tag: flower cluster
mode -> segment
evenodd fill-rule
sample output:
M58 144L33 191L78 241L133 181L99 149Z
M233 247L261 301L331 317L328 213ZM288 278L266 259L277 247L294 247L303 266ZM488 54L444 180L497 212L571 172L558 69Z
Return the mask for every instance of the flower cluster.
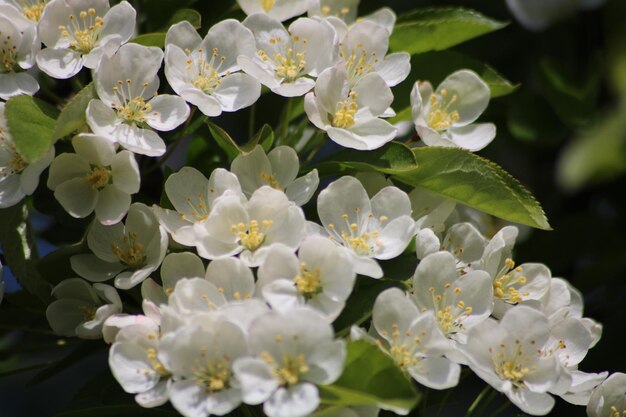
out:
M366 152L383 147L399 135L399 128L386 120L395 115L393 89L410 75L410 54L388 50L396 17L388 8L357 19L357 1L293 0L238 0L246 20L227 19L212 26L203 38L189 21L177 22L166 31L163 49L129 42L135 33L136 11L125 0L110 8L108 0L50 0L23 7L12 1L0 0L0 99L38 92L37 76L67 79L91 70L95 97L84 106L84 127L49 148L43 157L33 161L21 155L5 117L7 104L0 102L0 208L14 206L37 190L40 174L49 166L46 184L67 214L90 221L82 249L68 260L75 274L54 287L46 315L55 334L109 342L109 364L116 381L144 407L158 407L168 402L185 417L225 415L242 405L261 405L268 417L305 417L323 408L320 386L336 383L345 369L348 341L336 336L332 324L344 311L357 283L386 278L385 262L404 256L420 263L376 297L369 317L351 329L351 338L369 341L392 360L403 375L435 390L457 386L464 365L529 415L545 415L554 407L554 394L573 404L587 405L590 416L622 415L624 376L579 372L578 365L600 338L602 326L584 315L581 294L562 278L553 278L546 265L512 261L518 229L509 225L491 235L455 201L396 183L380 174L353 175L354 166L333 173L328 181L320 182L320 172L301 163L298 144L284 140L272 148L262 141L236 153L229 165L204 172L186 165L167 177L159 203L134 197L142 189L141 163L166 155L168 132L190 126L197 109L207 119L255 105L264 88L279 96L300 99L307 130L326 135L339 147ZM435 90L429 82L415 82L410 99L413 125L422 145L479 151L497 136L494 124L476 122L487 107L492 92L476 73L463 69L450 74ZM141 297L142 314L131 314L125 303L124 291ZM338 411L344 415L377 415L378 405ZM173 94L160 94L162 68Z

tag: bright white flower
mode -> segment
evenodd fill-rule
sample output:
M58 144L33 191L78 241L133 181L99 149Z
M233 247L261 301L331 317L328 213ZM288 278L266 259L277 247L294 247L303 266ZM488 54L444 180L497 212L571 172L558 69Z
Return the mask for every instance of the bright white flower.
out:
M125 44L111 57L103 56L96 72L94 80L99 99L94 99L89 103L86 113L87 122L94 133L109 138L112 142L117 142L125 148L134 152L150 156L161 156L165 151L165 144L158 134L151 130L143 127L147 125L156 130L163 131L173 130L185 121L189 115L189 108L183 99L177 96L157 93L160 81L157 75L163 59L163 51L155 47L146 47L135 44Z
M131 203L131 194L138 193L140 186L140 175L138 166L133 153L126 151L116 153L114 144L105 138L90 134L79 134L71 141L76 153L65 153L58 156L51 164L47 185L54 193L55 197L69 214L77 218L83 218L95 211L97 220L104 224L116 224L126 215Z
M238 196L241 200L245 200L237 176L221 168L215 169L208 180L201 172L191 167L183 167L180 171L169 176L165 183L165 193L176 210L164 209L154 205L153 209L161 224L171 235L173 240L185 246L195 246L204 233L204 225L219 198L225 195Z
M94 222L89 230L87 237L88 246L94 254L84 254L72 256L70 260L72 269L81 276L91 281L96 282L106 281L115 277L114 286L120 289L130 289L143 281L154 271L159 267L166 253L168 240L166 231L160 226L151 209L140 203L135 203L130 206L125 224L103 225L98 222Z
M135 400L143 407L155 407L165 404L168 399L167 387L171 373L159 360L157 356L161 343L160 337L162 329L160 327L160 316L154 320L144 316L138 316L134 324L127 325L120 329L109 352L109 365L112 373L125 392L135 394ZM113 321L113 316L107 320L107 324ZM141 321L139 317L145 318Z
M251 56L256 52L254 35L237 20L228 19L214 25L203 40L189 22L183 21L172 26L166 34L165 74L174 91L188 102L197 106L202 113L212 117L219 116L223 111L232 112L248 107L257 101L260 96L261 86L252 76L239 72L238 56Z
M52 295L57 299L48 306L46 313L46 317L53 330L57 335L69 337L77 337L85 339L97 339L102 337L102 327L105 320L110 316L122 312L122 302L117 292L113 287L103 284L90 284L79 278L71 278L63 281L52 289Z
M35 57L40 48L40 43L37 37L37 29L35 25L31 25L10 6L0 6L0 99L7 100L11 97L22 94L33 95L39 90L39 85L35 78L24 71L33 67L35 63Z
M14 143L8 130L5 115L5 103L0 102L0 208L10 207L20 202L25 196L33 194L39 182L39 178L44 169L51 163L54 157L54 147L51 147L47 153L39 160L29 164L23 158L18 151Z
M27 20L31 26L36 26L41 18L44 10L49 1L50 0L0 0L0 7L3 15L10 17L11 20ZM11 10L8 10L10 6ZM13 13L17 12L17 14Z
M213 313L220 307L227 304L227 300L224 296L214 284L202 278L184 278L177 282L172 293L168 301L170 307L180 315L187 318L193 317L199 314Z
M373 326L383 340L378 342L381 349L390 356L399 367L421 384L434 389L446 389L458 385L460 374L460 365L444 357L450 350L450 344L437 327L434 314L430 311L421 313L415 305L401 289L391 288L381 293L376 299L373 309Z
M490 276L484 271L473 271L459 275L456 259L450 253L443 251L426 256L419 264L413 278L413 299L421 312L432 311L439 327L446 336L460 342L464 342L467 331L488 317L493 310L492 281Z
M351 255L356 273L380 279L384 273L375 259L391 259L401 254L415 234L415 224L411 216L411 206L408 196L398 188L390 186L382 189L370 200L361 183L355 177L345 176L330 184L318 197L318 215L331 240L337 244L346 247Z
M233 375L232 366L234 361L248 354L248 350L245 335L238 326L227 321L197 316L186 326L164 336L159 346L158 359L172 372L172 380L168 387L169 398L173 406L185 417L206 417L210 415L226 415L242 403L242 393Z
M604 4L604 0L551 0L547 1L535 0L507 0L506 3L509 9L519 23L527 29L535 31L540 31L545 29L554 23L573 14L579 9L589 9L597 7Z
M311 77L315 77L335 63L337 55L335 41L335 32L332 26L324 20L316 20L308 18L301 18L292 23L287 30L279 21L263 14L256 14L249 17L242 23L253 32L256 39L256 54L252 56L241 55L238 59L238 63L246 73L250 74L277 94L286 97L294 97L304 95L314 87L315 83Z
M215 285L220 293L230 302L239 302L251 299L255 292L255 285L254 276L250 268L247 267L243 261L237 258L223 258L212 261L207 268L206 272L205 279Z
M621 417L626 415L626 374L617 372L612 374L600 385L594 390L586 409L588 417Z
M553 356L544 356L542 352L550 336L548 321L544 314L528 306L516 306L506 312L499 323L490 318L480 323L469 331L465 352L469 360L469 367L481 378L495 389L503 393L517 406L523 411L531 415L547 415L556 403L547 392L555 386L559 376L558 360Z
M490 97L489 87L474 72L467 70L460 70L448 76L433 93L433 88L429 82L415 82L411 95L412 113L417 132L424 143L429 146L458 147L474 152L483 149L493 140L496 134L495 124L487 123L478 124L473 123L483 112L487 107Z
M142 303L142 307L144 314L134 314L134 315L122 313L113 315L107 318L103 325L102 332L105 343L112 344L115 340L120 330L133 325L154 326L158 326L161 321L161 312L158 306L152 302L144 299Z
M357 21L370 21L378 24L383 27L391 34L396 21L396 16L392 9L386 7L378 10L369 15L357 18L358 10L358 6L361 0L319 0L308 12L308 16L319 16L324 18L331 23L342 37L348 31L348 26Z
M98 65L103 55L109 56L113 55L121 45L127 42L133 35L135 27L136 10L125 0L110 9L109 0L85 0L78 2L70 0L53 0L46 6L38 26L38 31L41 41L48 47L37 54L37 64L39 68L53 78L66 79L75 75L84 67L95 69Z
M177 282L186 278L202 278L205 274L205 268L201 259L193 253L189 252L181 252L179 253L171 253L165 256L161 265L160 274L162 286L155 282L152 278L148 278L142 282L141 293L142 291L142 297L158 305L167 304L168 298L173 292Z
M317 80L314 93L310 92L305 97L305 110L312 123L320 129L325 131L332 140L342 146L359 150L369 150L376 149L395 138L397 133L396 128L381 118L393 101L393 94L383 79L377 73L371 73L362 77L351 87L345 67L341 63L322 72Z
M261 146L256 146L250 153L238 155L231 165L231 171L238 176L244 194L249 197L258 189L266 185L284 192L290 200L299 206L306 204L311 198L317 189L319 182L318 170L314 169L300 178L296 178L300 168L298 156L293 148L286 146L280 146L275 148L266 155Z
M236 196L224 196L215 205L205 224L206 235L198 242L197 247L200 256L209 259L214 259L232 256L239 254L240 259L249 267L259 266L263 261L270 247L276 243L282 243L295 251L304 236L305 220L302 210L289 201L285 194L268 186L263 186L254 192L249 201L243 202Z
M275 245L268 253L258 272L258 285L264 297L273 309L283 312L305 304L332 322L341 312L349 295L352 291L356 277L349 254L345 251L340 249L330 241L320 236L311 236L302 242L297 257L290 248L280 245Z
M334 333L330 324L317 314L307 309L295 309L283 315L277 312L270 312L261 316L251 324L248 341L253 357L243 358L236 360L233 367L237 378L241 384L244 402L248 404L259 404L264 402L263 410L268 417L303 417L312 413L320 403L319 393L316 384L329 384L337 380L343 369L346 353L345 342L341 340L334 340Z
M389 87L394 87L406 79L410 72L410 55L404 51L387 55L389 44L390 30L371 20L363 20L354 24L343 34L339 44L339 58L343 63L348 75L348 80L351 87L355 86L359 80L373 72L378 73Z
M314 4L315 0L237 0L237 2L246 15L261 14L266 14L269 16L282 22L296 16L303 14Z

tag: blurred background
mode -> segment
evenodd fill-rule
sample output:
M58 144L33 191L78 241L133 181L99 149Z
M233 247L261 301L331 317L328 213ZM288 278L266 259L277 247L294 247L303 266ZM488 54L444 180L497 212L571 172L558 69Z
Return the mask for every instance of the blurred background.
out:
M585 372L626 371L626 196L626 17L626 0L609 0L593 10L563 7L541 32L527 29L516 20L503 0L387 0L363 0L360 9L361 16L384 6L392 7L398 14L419 7L452 5L472 8L489 17L511 23L503 29L457 46L450 51L425 53L414 58L411 76L393 91L397 97L393 107L400 111L409 104L409 91L416 80L429 80L436 85L449 73L464 66L480 71L487 65L518 87L514 93L493 100L481 120L494 122L499 130L496 139L480 154L500 165L523 183L542 204L554 230L550 232L527 229L516 247L515 258L521 262L540 262L550 266L553 276L566 278L585 295L585 315L604 324L603 338L580 365ZM74 406L102 394L90 389L90 384L100 386L108 380L110 396L132 404L132 397L123 394L111 379L107 366L105 349L95 343L77 351L72 348L74 341L50 338L45 326L18 312L19 305L39 314L46 308L27 297L13 296L0 307L0 329L4 336L0 344L0 417L55 416L70 404ZM179 7L192 7L202 12L203 33L216 21L228 16L234 1L144 0L131 2L146 15L141 33L159 28L165 15ZM59 244L77 242L85 224L60 217L54 222L42 215L36 218L35 229L40 232L39 248L43 256ZM19 339L22 352L38 352L44 346L55 347L55 356L32 354L32 371L12 372L14 342ZM477 380L468 390L454 393L449 399L453 403L440 415L461 416L482 386ZM275 98L265 95L257 108L256 118L272 124L280 117ZM551 416L585 416L584 407L573 407L559 399ZM236 136L238 127L232 115L225 115L215 122ZM8 294L18 289L5 267ZM167 412L137 411L134 416L175 415ZM437 407L417 411L411 415L435 415ZM511 406L498 416L523 415ZM151 182L162 185L162 176L154 172ZM6 332L7 326L23 326L20 332ZM51 235L63 236L63 242L48 242ZM46 213L46 201L34 204ZM58 367L50 366L54 361L66 357ZM497 399L485 416L499 405ZM494 219L494 229L502 225Z

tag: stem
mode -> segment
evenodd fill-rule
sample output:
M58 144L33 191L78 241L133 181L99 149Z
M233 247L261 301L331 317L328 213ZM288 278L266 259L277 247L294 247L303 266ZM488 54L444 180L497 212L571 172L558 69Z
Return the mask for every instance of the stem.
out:
M291 111L292 103L292 99L288 98L284 108L281 122L279 140L279 144L283 144L286 143L289 123L289 119Z
M465 417L469 417L474 411L478 405L482 400L489 392L491 388L488 384L480 393L473 402L468 409L466 415L465 413Z
M489 417L495 417L508 408L511 404L511 402L507 400L504 404L494 411Z
M241 408L242 412L245 417L255 417L255 416L249 408L244 403Z
M252 139L255 132L255 128L256 110L256 106L257 105L253 104L250 109L249 116L249 120L248 124L249 130L249 139Z
M444 397L437 410L435 417L440 417L442 411L452 393L456 387L453 387L447 391L445 396Z
M478 414L479 416L483 415L488 406L490 405L493 400L497 395L497 391L493 390L492 390L487 398L482 404L479 410L478 409Z
M427 405L429 392L430 390L427 388L425 388L423 398L421 399L420 408L421 411L420 414L422 417L426 414L425 413Z

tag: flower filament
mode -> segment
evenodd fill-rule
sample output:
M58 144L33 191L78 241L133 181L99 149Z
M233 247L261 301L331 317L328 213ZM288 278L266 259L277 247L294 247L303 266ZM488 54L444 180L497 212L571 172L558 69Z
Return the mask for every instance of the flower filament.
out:
M387 331L383 331L382 334L389 342L390 346L387 352L398 366L401 368L412 367L418 365L420 361L420 355L415 351L421 343L421 339L418 337L413 337L411 340L412 334L407 331L403 336L399 330L399 325L395 323L391 325L391 339L389 340L389 336Z
M257 220L251 220L248 224L240 223L231 227L231 231L237 236L241 245L249 251L253 252L261 246L265 240L267 230L271 227L273 222L270 220L264 220L259 223Z
M306 360L305 355L301 353L293 355L287 354L283 355L281 364L279 363L267 352L263 352L261 355L262 359L270 366L272 367L274 375L278 379L281 386L291 386L295 385L300 381L303 374L309 372L310 368ZM283 340L279 334L276 338L276 342L279 343Z
M221 358L216 358L211 361L207 361L203 366L195 367L193 369L193 377L196 384L204 387L207 394L218 392L230 388L230 382L232 375L230 367L231 358L227 355L225 355Z
M41 18L44 9L48 1L36 1L32 2L31 0L20 0L20 2L23 6L22 7L22 12L25 17L30 20L35 22L39 22Z
M509 258L506 258L504 267L501 269L493 283L493 291L495 296L510 304L515 304L524 301L524 297L531 295L527 291L519 292L519 286L526 284L527 278L520 273L524 270L520 265L516 268L513 260Z
M450 107L458 100L458 95L453 95L448 100L449 93L446 89L442 89L439 95L433 93L430 97L430 106L427 118L427 122L430 127L436 130L444 130L449 128L461 118L457 110L451 111Z
M355 125L355 115L359 107L356 101L357 95L354 91L351 91L347 99L337 104L337 108L335 112L334 116L331 116L331 123L334 127L346 129Z
M223 78L220 74L220 68L227 58L224 56L220 56L218 47L213 49L209 60L207 60L205 52L202 48L198 48L197 52L190 53L188 49L185 51L189 56L187 63L187 70L191 72L194 79L192 82L193 86L201 90L206 94L212 94L216 88L220 86Z
M170 376L170 373L165 367L158 359L156 349L150 347L147 351L147 358L150 363L152 367L160 376L165 377Z
M74 14L69 15L69 25L60 25L59 28L61 35L69 40L70 48L83 54L88 54L95 46L98 40L100 31L104 24L103 18L96 15L96 11L93 7L88 9L80 11L78 20Z
M348 75L350 85L354 85L361 78L369 73L376 71L375 66L380 62L375 52L369 53L362 44L358 44L348 52L342 42L339 47L339 57L344 62Z
M516 348L512 357L508 357L501 349L492 359L494 364L496 374L502 379L509 380L517 388L524 388L523 378L533 369L526 365L527 359L523 354L520 342L516 340ZM504 350L507 346L503 343L499 346Z
M137 269L143 266L145 263L146 258L144 245L137 240L138 236L136 232L128 232L123 238L121 245L112 244L112 251L118 258L122 262L132 269Z
M622 410L622 412L621 413L615 405L612 405L610 408L610 417L622 417L626 416L626 409Z
M26 161L22 157L17 150L15 144L13 143L5 136L2 128L0 128L0 155L4 163L0 167L0 179L16 174L21 174L28 165Z
M129 124L138 123L140 124L145 122L148 116L148 114L152 112L152 107L143 97L144 92L149 85L146 83L143 84L143 89L140 94L133 97L131 90L133 81L129 79L125 80L127 81L117 80L117 86L113 87L113 91L119 100L120 104L113 102L111 105L113 109L117 111L117 116Z
M210 211L207 202L205 198L202 194L198 193L195 200L190 197L185 197L185 202L189 207L187 214L181 213L180 215L183 220L189 220L186 215L188 214L195 219L196 222L204 222L208 218Z
M344 245L352 249L358 256L372 256L377 249L381 248L383 244L378 238L380 234L378 228L379 224L389 220L385 215L377 219L370 213L363 220L360 208L355 208L356 222L351 222L350 217L347 213L341 214L344 224L341 231L337 233L336 225L332 224L327 225L329 229L344 242Z
M454 334L464 330L462 323L464 318L470 316L473 310L471 306L467 306L463 300L456 301L462 292L460 287L454 287L449 283L445 283L444 290L440 293L436 293L435 287L430 287L428 292L431 292L433 307L435 313L435 317L441 330L446 334ZM425 307L422 311L428 311Z
M4 73L13 72L19 68L17 61L17 46L13 37L9 34L4 34L0 30L0 73Z
M321 272L319 268L309 269L304 262L300 264L300 273L294 278L294 282L298 291L303 295L305 299L310 299L321 292L322 292L321 279Z
M263 61L271 64L277 77L281 78L287 83L295 81L302 73L306 66L306 52L298 52L297 42L301 42L306 45L308 43L307 39L301 38L297 35L293 35L290 42L285 42L284 46L280 47L284 40L280 37L271 37L268 42L279 50L270 57L265 50L259 50L257 54Z
M283 191L283 189L280 183L276 178L275 176L266 172L261 172L260 175L261 179L273 188L278 190Z
M90 184L92 189L97 190L101 190L107 185L111 183L112 177L112 173L110 168L106 167L92 167L91 172L84 177L85 181Z

